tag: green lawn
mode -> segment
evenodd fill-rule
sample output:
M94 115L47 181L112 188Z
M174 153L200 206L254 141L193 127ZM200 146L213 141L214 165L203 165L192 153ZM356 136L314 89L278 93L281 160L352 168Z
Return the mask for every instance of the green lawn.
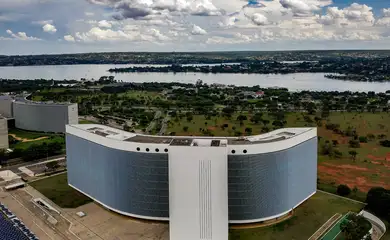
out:
M99 124L95 122L94 121L86 120L82 119L84 120L79 120L79 124Z
M16 144L12 145L12 148L19 149L26 149L32 145L40 145L44 143L59 142L63 144L65 144L65 142L64 137L60 136L52 136L48 138L36 141L26 142L19 142Z
M9 130L9 134L15 134L17 137L27 139L34 139L42 137L49 136L50 134L45 133L41 132L25 131L27 130L16 129L14 128Z
M138 99L148 99L152 100L158 97L162 98L160 99L164 99L166 98L159 93L157 92L142 91L138 91L134 90L135 91L128 91L124 93L120 93L119 96L125 96L129 98Z
M67 173L62 174L36 181L29 184L40 192L59 206L65 208L75 208L90 202L92 202L92 200L70 187L68 186L67 179Z
M307 239L330 218L335 214L338 213L344 214L350 211L353 212L359 212L365 205L324 193L318 192L316 194L296 209L293 216L289 219L281 223L272 226L260 228L250 229L230 230L229 240L288 240L302 240Z

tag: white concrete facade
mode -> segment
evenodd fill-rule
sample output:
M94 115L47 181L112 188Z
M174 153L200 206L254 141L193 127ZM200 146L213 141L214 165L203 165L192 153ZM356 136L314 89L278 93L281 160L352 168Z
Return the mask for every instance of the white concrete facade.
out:
M226 146L215 147L205 146L171 146L169 153L169 182L170 222L170 240L198 240L202 239L213 240L228 240L228 188L227 184L228 180L227 172L227 151Z
M9 147L8 130L8 128L7 119L0 116L0 149L8 149Z

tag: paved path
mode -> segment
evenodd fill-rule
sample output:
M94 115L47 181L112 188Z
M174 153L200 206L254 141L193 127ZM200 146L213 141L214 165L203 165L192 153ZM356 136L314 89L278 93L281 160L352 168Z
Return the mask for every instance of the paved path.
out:
M61 155L59 155L50 157L37 160L28 162L24 162L19 164L8 166L6 166L2 167L0 171L6 170L10 170L15 173L17 174L21 174L22 173L19 169L20 167L24 167L35 164L44 162L50 160L52 160L60 158L63 158L67 155L63 154Z
M163 113L159 110L157 111L156 112L154 118L146 129L145 133L146 131L146 133L150 133L153 128L154 128L156 124L156 120L158 120L162 114Z
M167 124L170 119L170 116L168 115L167 114L162 123L162 126L158 134L158 135L162 136L160 135L165 135L166 130L167 128Z

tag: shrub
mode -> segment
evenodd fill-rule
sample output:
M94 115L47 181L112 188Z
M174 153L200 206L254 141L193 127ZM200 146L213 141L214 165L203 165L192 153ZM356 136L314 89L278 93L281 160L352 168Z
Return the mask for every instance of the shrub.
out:
M347 196L351 193L351 189L346 185L341 184L341 186L340 184L337 188L337 194L341 196Z
M359 138L359 142L362 143L367 143L368 141L367 137L363 136L360 136Z
M380 141L380 145L386 147L390 147L390 140L382 140L384 141Z
M334 156L337 158L341 158L342 156L342 152L337 149L335 150L334 151Z
M356 140L350 140L349 142L349 146L352 148L359 148L360 146L360 142Z

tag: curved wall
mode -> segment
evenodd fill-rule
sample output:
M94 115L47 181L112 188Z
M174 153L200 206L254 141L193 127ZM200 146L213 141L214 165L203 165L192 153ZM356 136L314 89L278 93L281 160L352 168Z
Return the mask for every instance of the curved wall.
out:
M317 138L313 138L309 140L289 149L277 152L249 155L229 155L228 159L229 217L231 223L245 223L269 220L285 214L289 211L294 208L311 195L316 192L317 172Z
M68 179L68 184L95 199L107 207L113 210L130 216L148 219L163 220L168 220L169 212L168 171L168 154L145 153L131 152L109 148L103 146L75 136L67 134L66 138Z
M110 148L73 135L68 133L66 137L67 149L68 180L70 185L109 208L126 215L147 219L162 220L169 220L169 200L168 153L156 153L134 152ZM317 177L317 138L315 137L288 149L271 153L253 154L240 154L228 155L228 179L229 223L246 223L262 221L275 218L286 213L315 193ZM138 143L143 148L149 144Z
M15 119L15 127L18 128L32 131L53 132L65 132L65 128L66 124L78 124L78 113L77 104L68 105L62 104L39 104L31 102L22 102L14 101L13 104L13 116Z

